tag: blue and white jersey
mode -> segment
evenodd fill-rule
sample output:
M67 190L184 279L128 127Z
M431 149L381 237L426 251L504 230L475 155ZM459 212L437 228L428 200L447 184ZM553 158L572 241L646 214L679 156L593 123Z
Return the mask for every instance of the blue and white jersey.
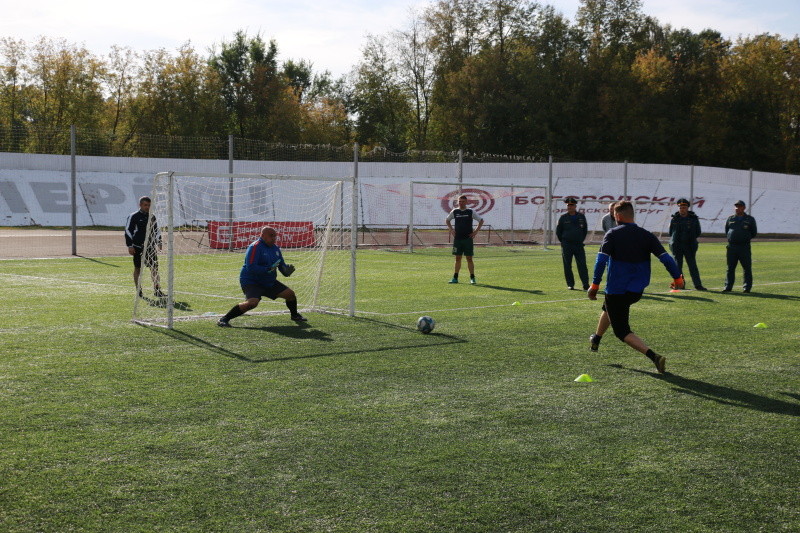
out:
M270 287L276 282L278 269L282 269L286 267L280 248L276 245L267 245L261 238L249 245L246 251L244 264L240 273L240 283L242 286L249 285L260 285L264 287Z
M605 294L623 294L627 292L642 293L649 284L651 275L650 254L656 256L666 267L673 279L680 277L681 273L674 259L666 251L655 235L633 223L621 223L606 233L598 253L594 269L593 284L600 285L607 264L608 266L608 277L605 289Z

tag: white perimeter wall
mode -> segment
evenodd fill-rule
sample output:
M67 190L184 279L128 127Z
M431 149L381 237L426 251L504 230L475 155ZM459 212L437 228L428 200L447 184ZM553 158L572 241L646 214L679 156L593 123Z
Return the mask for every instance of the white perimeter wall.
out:
M704 167L610 163L553 163L551 177L548 163L464 163L463 183L512 184L522 187L546 187L552 179L555 210L562 210L564 204L557 200L571 194L579 198L614 200L627 196L640 201L669 201L671 205L649 207L655 214L675 211L674 199L694 196L693 209L701 219L704 233L723 233L725 217L733 213L733 203L740 199L748 203L748 210L757 220L760 233L800 234L800 176ZM136 210L138 197L151 194L154 174L164 171L223 173L228 171L228 161L92 157L76 157L76 178L78 190L77 226L123 226L128 215ZM71 226L71 160L69 156L58 156L2 153L0 157L0 226ZM361 183L404 191L410 179L457 182L458 167L457 163L359 163L358 174ZM353 176L354 163L304 162L263 162L235 161L235 173L282 174L334 177ZM522 194L513 201L518 215L533 204L541 203L542 198ZM590 203L583 206L591 222L606 212L602 204ZM443 224L444 207L442 213L432 212L424 224ZM483 214L491 224L492 213L488 212Z

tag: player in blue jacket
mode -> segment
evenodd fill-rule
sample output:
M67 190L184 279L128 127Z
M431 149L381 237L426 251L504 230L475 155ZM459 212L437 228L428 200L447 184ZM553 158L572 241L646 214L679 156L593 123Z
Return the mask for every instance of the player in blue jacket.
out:
M260 239L249 245L246 251L244 264L240 273L240 285L247 300L236 305L223 317L218 320L217 325L223 327L231 327L229 321L257 307L260 302L261 298L265 296L273 300L280 298L284 299L292 320L299 322L308 320L297 312L297 299L293 290L276 279L279 270L285 277L289 277L295 270L295 266L285 263L280 248L276 245L277 233L274 228L267 226L262 229Z
M596 332L590 338L590 349L596 352L603 335L610 325L613 329L615 336L653 361L659 373L664 373L666 358L654 352L637 336L631 330L629 322L630 307L641 299L644 289L650 284L650 254L658 257L673 278L672 287L680 289L684 287L684 281L676 262L664 248L655 235L634 223L634 209L630 202L624 201L615 205L615 214L618 225L606 233L597 256L592 283L588 291L589 300L596 300L600 282L607 265L608 269L604 303Z

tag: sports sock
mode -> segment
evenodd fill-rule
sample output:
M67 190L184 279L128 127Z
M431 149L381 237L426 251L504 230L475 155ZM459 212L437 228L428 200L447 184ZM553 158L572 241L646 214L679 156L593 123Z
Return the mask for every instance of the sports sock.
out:
M242 315L244 313L240 308L238 304L237 303L223 318L227 321Z
M453 277L454 279L458 279L459 274L458 273L454 273Z
M291 300L291 301L287 300L286 303L287 308L289 309L292 316L296 316L298 314L297 307L297 301L295 298L295 300Z
M654 362L656 361L656 357L658 357L658 354L653 351L652 349L648 349L646 355L650 360Z

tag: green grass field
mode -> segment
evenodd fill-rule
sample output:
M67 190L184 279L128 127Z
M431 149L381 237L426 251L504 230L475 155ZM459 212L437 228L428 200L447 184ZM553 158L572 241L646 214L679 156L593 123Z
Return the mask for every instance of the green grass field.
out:
M669 274L654 260L653 283L632 312L632 328L656 351L667 356L667 374L659 377L650 361L607 334L597 355L588 350L588 338L596 325L600 304L565 288L558 249L479 249L475 258L479 285L448 285L453 261L448 250L422 250L412 254L381 251L358 252L358 318L311 314L308 323L297 326L286 316L243 316L225 330L209 319L179 324L173 331L130 323L133 295L130 258L0 261L3 307L0 350L0 531L203 531L350 532L649 531L710 532L800 531L800 306L800 243L753 244L755 288L750 294L721 292L725 261L723 244L701 244L700 269L709 292L668 292ZM426 336L415 330L416 318L425 313L437 319L436 331ZM596 381L576 384L575 377L586 372Z

